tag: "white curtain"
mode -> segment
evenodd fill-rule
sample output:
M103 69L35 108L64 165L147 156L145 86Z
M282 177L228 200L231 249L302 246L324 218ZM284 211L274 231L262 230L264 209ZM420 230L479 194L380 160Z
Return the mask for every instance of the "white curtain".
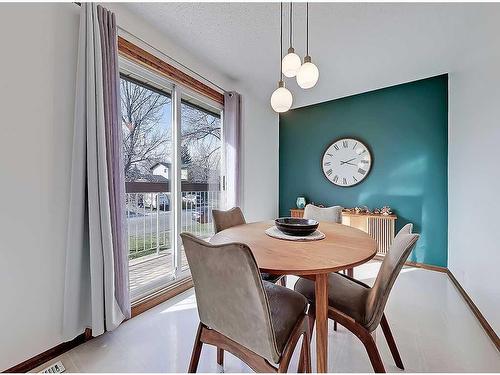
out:
M241 95L235 92L226 92L224 95L223 132L224 130L225 150L226 178L226 204L227 208L238 206L242 205L241 196L242 183L241 168Z
M109 125L109 97L105 102L103 85L110 79L103 80L103 58L102 48L110 40L101 40L104 36L99 24L98 12L101 12L101 21L107 11L91 3L82 3L80 22L75 108L69 223L67 242L63 327L63 336L69 340L80 334L87 328L91 328L93 337L115 328L130 314L128 299L121 307L115 295L116 282L115 277L116 246L113 245L113 232L117 229L112 224L115 213L111 211L110 185L113 192L113 180L109 180L110 162L107 158L107 145L106 132ZM109 59L106 49L104 59ZM115 103L110 106L117 110ZM117 84L116 80L111 80L112 84Z

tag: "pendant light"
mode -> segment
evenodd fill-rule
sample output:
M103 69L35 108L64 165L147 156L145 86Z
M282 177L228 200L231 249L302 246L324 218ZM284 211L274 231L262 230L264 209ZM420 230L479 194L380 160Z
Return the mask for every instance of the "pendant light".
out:
M292 46L293 24L293 5L294 4L290 3L290 13L289 11L290 18L289 23L289 46L287 55L283 57L282 64L282 70L283 74L287 77L295 77L301 65L301 61L299 56L295 52L294 48Z
M280 68L280 78L278 83L278 87L273 93L271 97L271 105L274 111L281 113L288 111L291 107L293 99L291 92L286 88L283 81L282 71ZM282 55L282 38L283 30L282 22L283 14L283 5L284 4L280 3L280 62Z
M306 89L311 88L315 86L319 78L319 71L315 64L311 63L311 58L309 55L309 3L306 3L306 55L304 58L304 63L299 69L296 76L297 83L301 88Z

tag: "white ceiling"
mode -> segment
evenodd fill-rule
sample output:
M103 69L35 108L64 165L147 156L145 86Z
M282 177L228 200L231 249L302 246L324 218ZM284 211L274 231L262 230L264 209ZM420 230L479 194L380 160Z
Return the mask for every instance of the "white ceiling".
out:
M462 54L474 53L483 46L482 39L497 37L499 30L488 30L483 25L498 24L500 4L378 3L310 3L310 54L320 70L320 79L315 88L308 90L301 90L293 79L287 79L287 86L294 94L294 107L302 106L413 80L453 71L459 62ZM279 3L127 3L127 7L164 33L174 42L191 52L197 58L244 85L263 98L269 98L277 83L279 71ZM294 48L303 57L305 50L305 3L294 3ZM287 22L285 22L284 43L287 48ZM288 13L288 2L285 6L285 18Z

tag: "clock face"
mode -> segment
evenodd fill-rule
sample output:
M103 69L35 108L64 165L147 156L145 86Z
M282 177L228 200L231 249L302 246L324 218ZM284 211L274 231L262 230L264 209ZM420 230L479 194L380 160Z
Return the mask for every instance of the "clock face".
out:
M322 169L325 176L329 181L338 186L347 187L355 185L361 182L368 174L371 168L372 158L369 150L363 143L355 139L349 138L343 138L335 141L327 148L322 157Z

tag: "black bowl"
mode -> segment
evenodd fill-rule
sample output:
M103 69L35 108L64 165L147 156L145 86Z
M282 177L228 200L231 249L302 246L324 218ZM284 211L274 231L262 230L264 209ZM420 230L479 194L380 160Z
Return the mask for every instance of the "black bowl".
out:
M275 219L275 224L278 229L284 233L289 235L296 236L306 236L312 234L317 228L319 224L316 220L309 219L286 217Z

